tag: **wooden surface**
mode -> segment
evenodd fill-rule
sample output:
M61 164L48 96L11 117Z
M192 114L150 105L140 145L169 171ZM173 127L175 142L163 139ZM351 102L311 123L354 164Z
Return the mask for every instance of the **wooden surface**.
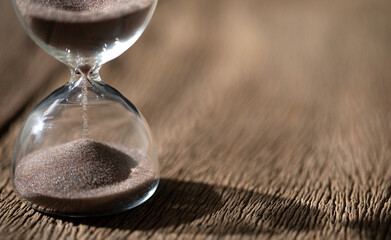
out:
M31 210L15 196L9 179L13 144L24 118L42 98L67 81L69 74L65 67L55 61L32 43L17 20L9 0L0 2L0 239L214 239L218 238L237 239L255 238L276 239L391 239L391 4L389 0L275 1L251 0L161 0L150 25L135 46L119 58L103 67L102 76L106 82L118 89L138 107L148 121L157 141L161 167L162 180L157 192L149 201L134 210L107 217L80 219L54 218Z

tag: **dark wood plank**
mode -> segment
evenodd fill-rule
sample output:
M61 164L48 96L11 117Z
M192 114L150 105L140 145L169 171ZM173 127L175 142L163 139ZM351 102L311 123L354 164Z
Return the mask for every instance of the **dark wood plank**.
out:
M196 0L192 1L166 0L161 1L150 26L136 45L125 54L102 69L103 80L117 88L138 106L150 124L157 140L161 165L162 181L156 194L145 204L133 210L113 216L87 219L68 219L54 218L35 212L19 201L13 192L10 180L10 161L13 143L24 117L41 98L63 83L67 76L65 69L32 96L30 102L0 140L0 235L5 239L134 239L159 238L176 239L255 238L278 239L391 239L391 150L390 99L391 85L391 4L387 1L318 1Z

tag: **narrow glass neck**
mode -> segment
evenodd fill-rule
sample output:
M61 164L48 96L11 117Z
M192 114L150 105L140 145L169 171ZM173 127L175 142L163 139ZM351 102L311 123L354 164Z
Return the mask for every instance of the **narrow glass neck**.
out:
M98 68L95 68L91 71L85 71L83 72L78 69L70 68L71 73L71 77L69 81L70 84L72 84L79 81L84 79L85 80L99 82L101 81L101 78L99 74L100 67L96 67Z

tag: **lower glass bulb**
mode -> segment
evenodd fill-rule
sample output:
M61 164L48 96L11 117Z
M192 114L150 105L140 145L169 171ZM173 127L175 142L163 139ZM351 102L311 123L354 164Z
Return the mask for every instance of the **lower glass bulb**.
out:
M159 169L155 143L146 122L134 105L113 88L101 81L95 81L81 77L56 90L39 104L28 117L23 127L16 143L13 160L13 178L14 188L20 197L35 209L45 212L68 216L79 216L102 215L118 212L132 208L146 201L156 190L159 180Z

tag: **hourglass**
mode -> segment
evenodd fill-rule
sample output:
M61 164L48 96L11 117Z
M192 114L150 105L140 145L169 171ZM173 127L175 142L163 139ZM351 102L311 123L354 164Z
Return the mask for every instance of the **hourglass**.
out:
M105 63L119 56L125 51L139 38L149 21L157 4L157 0L13 0L14 7L21 22L32 39L51 55L68 66L71 71L71 78L67 84L52 93L36 106L25 122L16 142L13 159L12 177L15 191L22 200L35 209L47 213L68 216L86 216L112 214L138 206L152 196L156 189L159 181L159 169L155 144L147 123L134 105L116 90L102 81L99 75L99 68Z

